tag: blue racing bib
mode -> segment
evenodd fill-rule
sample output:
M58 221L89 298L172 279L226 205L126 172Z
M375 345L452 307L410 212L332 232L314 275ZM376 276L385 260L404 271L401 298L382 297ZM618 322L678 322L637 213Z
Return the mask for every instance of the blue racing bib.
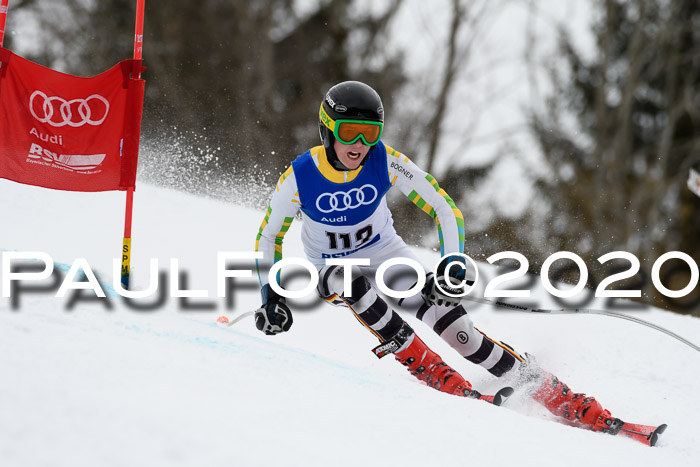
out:
M375 211L391 186L388 174L386 148L380 140L367 154L365 163L354 180L343 183L334 183L327 179L317 168L309 151L296 158L292 163L299 193L301 209L308 217L317 222L324 224L338 226L355 225L370 217Z

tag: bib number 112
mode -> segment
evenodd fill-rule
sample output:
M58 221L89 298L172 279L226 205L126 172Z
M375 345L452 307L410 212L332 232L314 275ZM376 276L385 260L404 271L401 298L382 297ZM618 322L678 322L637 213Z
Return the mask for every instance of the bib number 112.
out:
M335 250L342 249L358 248L367 243L372 236L372 225L368 225L358 230L354 234L354 245L352 239L353 235L350 233L326 232L329 242L329 249ZM339 242L341 245L339 248Z

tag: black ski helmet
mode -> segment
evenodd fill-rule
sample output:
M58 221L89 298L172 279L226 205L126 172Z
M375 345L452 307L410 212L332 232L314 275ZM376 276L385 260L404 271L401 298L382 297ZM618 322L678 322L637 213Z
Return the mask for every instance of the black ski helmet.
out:
M384 122L384 111L380 96L376 91L366 84L358 81L346 81L335 85L326 94L321 105L328 116L334 120L341 119L351 119ZM332 131L323 122L319 115L319 133L329 161L333 167L339 170L350 170L340 162L334 149L335 138Z

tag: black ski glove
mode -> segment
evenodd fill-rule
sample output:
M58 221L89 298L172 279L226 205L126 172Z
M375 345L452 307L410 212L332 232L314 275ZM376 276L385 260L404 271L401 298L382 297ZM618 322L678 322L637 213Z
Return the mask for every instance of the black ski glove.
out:
M461 301L461 297L452 297L445 294L437 287L436 282L444 291L453 295L464 294L467 287L471 286L474 282L467 279L465 285L460 287L455 287L448 284L445 273L445 269L449 263L456 261L465 264L464 258L459 256L450 256L441 261L437 269L437 277L431 272L426 275L426 283L421 292L424 302L429 305L434 305L452 307L459 305ZM465 279L466 271L464 267L452 266L449 271L450 282L460 284Z
M255 319L256 327L268 335L273 335L290 330L293 321L291 311L285 302L285 298L273 291L268 283L261 289L262 301L262 306L255 313Z

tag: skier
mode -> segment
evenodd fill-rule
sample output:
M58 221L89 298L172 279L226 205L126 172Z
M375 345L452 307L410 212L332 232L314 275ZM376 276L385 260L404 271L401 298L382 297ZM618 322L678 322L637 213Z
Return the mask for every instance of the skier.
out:
M464 261L458 256L449 257L438 266L436 275L429 271L422 293L391 303L379 296L375 275L378 267L389 258L404 257L419 261L395 231L385 196L394 186L437 222L442 256L464 253L464 221L460 211L438 182L404 155L381 141L385 114L380 97L369 85L349 80L333 86L323 98L319 111L319 128L322 145L314 147L298 157L280 177L256 239L256 251L264 253L258 265L263 305L255 312L256 327L269 335L288 331L292 323L292 314L284 299L269 286L266 271L272 263L281 260L283 239L297 212L301 209L303 220L302 239L307 259L317 267L319 274L318 294L326 301L349 308L363 325L379 339L380 345L373 350L378 357L391 353L418 379L441 391L461 396L491 400L473 389L471 384L426 345L411 327L393 310L397 306L415 315L467 360L481 366L497 377L508 376L530 388L531 397L554 414L582 427L617 434L623 422L614 418L594 398L572 391L553 375L539 368L531 356L523 356L508 345L490 338L476 328L459 300L442 292L458 293L466 287L464 268L445 267L449 261ZM343 266L325 264L327 258L368 259L366 264L351 267L352 285L346 291ZM414 272L393 277L392 290L411 290L416 283Z

